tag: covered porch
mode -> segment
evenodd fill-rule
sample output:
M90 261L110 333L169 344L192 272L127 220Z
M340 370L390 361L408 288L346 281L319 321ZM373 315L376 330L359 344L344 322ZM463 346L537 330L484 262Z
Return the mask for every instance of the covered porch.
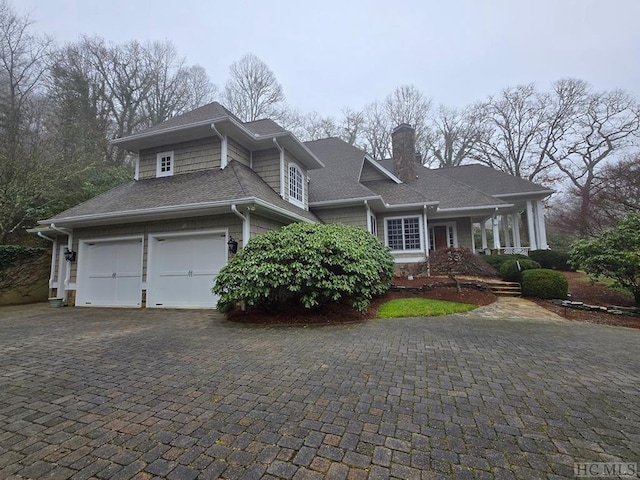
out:
M473 234L473 253L486 254L517 254L528 255L530 251L539 250L545 250L549 248L547 241L543 200L528 200L524 202L515 204L513 208L506 211L497 211L488 217L472 218L474 230L480 232L479 243Z

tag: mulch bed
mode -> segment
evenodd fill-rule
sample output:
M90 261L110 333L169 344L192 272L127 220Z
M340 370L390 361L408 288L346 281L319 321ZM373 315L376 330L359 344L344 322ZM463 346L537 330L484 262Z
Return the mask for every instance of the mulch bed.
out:
M586 275L576 272L562 272L568 281L572 301L582 302L593 305L607 306L611 305L631 307L635 305L633 297L619 292L598 284L591 284L587 279ZM553 312L569 320L635 328L640 328L640 317L634 316L624 316L601 312L594 312L568 308L557 305L548 300L532 299L536 303Z
M398 291L390 290L384 295L375 299L363 315L345 304L334 304L318 310L310 310L300 307L291 307L272 313L234 311L227 315L227 319L235 322L274 325L302 325L362 322L377 316L377 311L382 304L392 299L417 297L473 304L484 306L492 303L497 299L490 291L473 288L462 288L460 292L454 287L436 286L432 289L418 292L409 290ZM598 284L585 281L586 275L575 272L562 272L568 281L572 300L597 305L635 306L634 300L632 297ZM640 328L640 317L623 316L606 313L565 308L555 304L548 300L530 299L541 306L569 320L635 328ZM431 285L451 282L445 277L417 277L411 280L405 277L396 277L393 284L404 287L420 287L426 284Z
M319 310L310 310L299 307L290 307L278 312L270 313L246 311L248 312L235 311L227 315L227 319L236 322L276 325L281 324L294 325L327 324L361 322L372 318L376 318L379 307L384 303L392 299L417 297L480 305L487 305L493 303L497 298L489 291L472 288L462 288L460 293L453 287L436 287L432 290L420 291L389 291L382 296L374 299L364 315L344 304L331 305ZM406 287L420 287L426 284L449 283L450 279L437 277L417 277L413 280L399 277L394 279L394 284Z

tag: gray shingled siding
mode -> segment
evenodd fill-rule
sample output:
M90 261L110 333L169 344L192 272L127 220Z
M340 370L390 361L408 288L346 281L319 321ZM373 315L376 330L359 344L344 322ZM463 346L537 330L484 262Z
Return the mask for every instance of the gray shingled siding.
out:
M280 152L275 148L271 149L263 150L253 152L253 170L262 177L265 182L277 193L280 194Z
M274 220L252 214L250 221L250 237L252 238L264 234L268 232L277 230L285 224Z
M367 229L367 215L365 207L346 207L331 209L322 209L313 212L325 223L336 223L349 225Z
M250 167L250 151L230 138L228 138L227 145L227 156L228 160L235 160L245 165L246 166Z
M156 176L157 153L162 152L174 151L174 174L188 173L195 171L220 167L221 150L220 145L220 140L214 137L176 144L168 145L140 151L139 174L139 179L151 178Z
M144 239L143 264L143 282L147 281L146 272L148 241L148 234L171 232L228 229L230 235L236 239L242 239L242 222L238 217L232 214L196 217L140 223L125 224L113 226L94 227L82 229L74 229L74 251L78 252L80 240L88 239L95 240L107 240L111 238L143 235ZM71 275L70 282L75 283L77 279L77 268L78 262L71 262Z
M361 182L381 180L384 180L388 178L366 161L365 162L362 169L360 180Z

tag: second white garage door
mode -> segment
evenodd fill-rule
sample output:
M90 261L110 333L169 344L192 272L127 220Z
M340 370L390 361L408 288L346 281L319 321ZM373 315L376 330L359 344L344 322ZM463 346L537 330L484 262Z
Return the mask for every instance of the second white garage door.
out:
M198 233L177 235L173 234L150 236L148 268L147 307L166 308L215 308L218 299L210 292L216 277L220 270L227 262L226 232L204 233Z

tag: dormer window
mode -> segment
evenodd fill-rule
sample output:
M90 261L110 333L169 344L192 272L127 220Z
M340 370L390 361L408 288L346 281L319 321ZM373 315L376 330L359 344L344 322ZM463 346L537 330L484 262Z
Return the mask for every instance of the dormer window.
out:
M168 152L162 152L157 154L157 162L156 177L170 176L174 174L174 151Z
M293 163L289 165L289 199L291 203L304 207L304 178L303 174L301 170L297 165Z

